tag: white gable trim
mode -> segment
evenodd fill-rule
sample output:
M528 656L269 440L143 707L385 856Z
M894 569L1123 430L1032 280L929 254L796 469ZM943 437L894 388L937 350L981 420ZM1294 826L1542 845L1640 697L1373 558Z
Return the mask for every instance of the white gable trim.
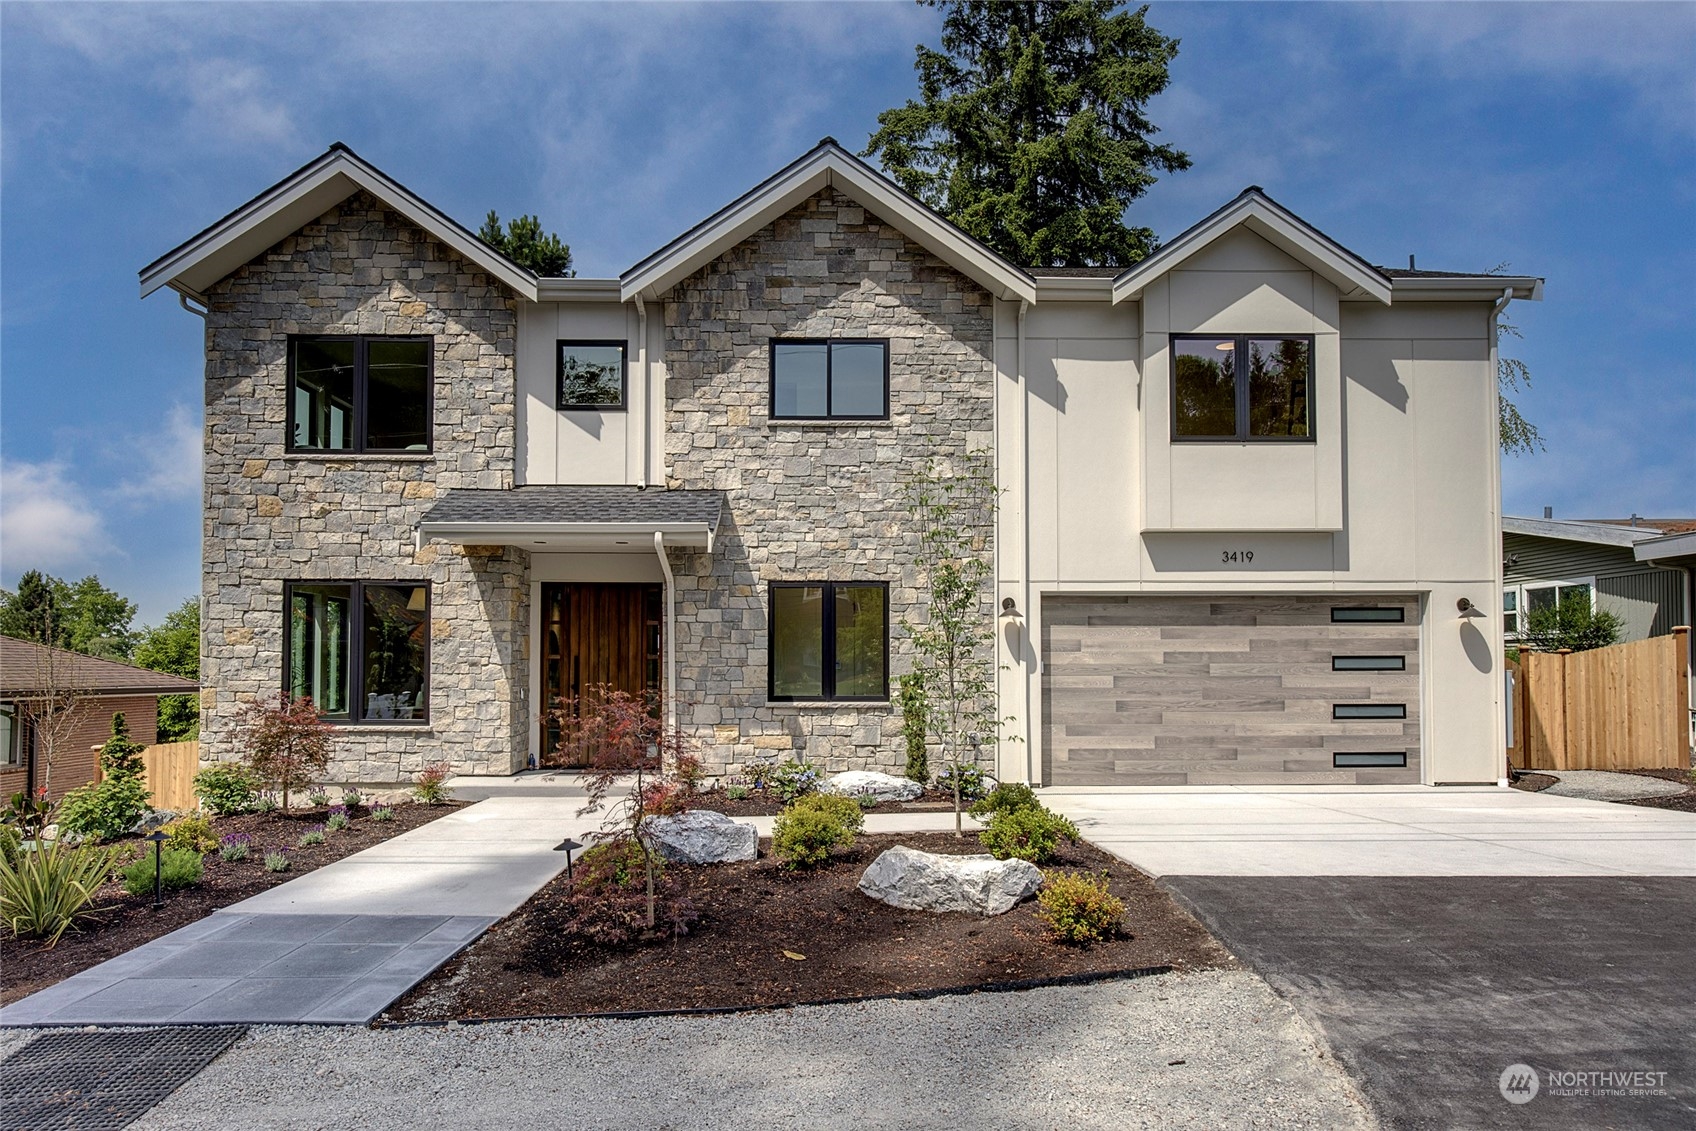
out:
M536 301L538 278L338 143L322 156L140 271L140 288L143 299L165 285L189 297L200 298L204 290L362 189L527 299Z
M902 231L906 236L999 298L1036 302L1036 280L919 203L828 138L819 146L622 274L620 281L621 298L657 299L676 284L824 188L833 186Z
M1198 223L1113 280L1112 301L1116 303L1140 297L1149 283L1173 270L1230 231L1242 226L1336 285L1344 298L1368 298L1390 305L1392 281L1370 265L1276 203L1257 188L1249 188L1225 206Z

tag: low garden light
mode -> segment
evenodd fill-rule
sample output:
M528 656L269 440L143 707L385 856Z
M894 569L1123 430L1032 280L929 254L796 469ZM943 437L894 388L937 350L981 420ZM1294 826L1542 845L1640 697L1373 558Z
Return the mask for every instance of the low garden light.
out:
M554 851L562 851L566 853L566 868L569 887L575 883L572 872L572 858L571 853L583 845L568 837L555 847Z
M155 853L154 901L152 905L152 910L157 911L163 907L162 899L161 874L162 860L162 846L168 839L168 835L162 830L156 829L145 838L153 843Z

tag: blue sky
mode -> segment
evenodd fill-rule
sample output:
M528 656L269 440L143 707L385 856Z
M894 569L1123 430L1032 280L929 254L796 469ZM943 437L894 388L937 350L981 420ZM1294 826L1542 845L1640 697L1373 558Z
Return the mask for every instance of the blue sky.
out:
M538 213L572 245L580 275L614 275L828 134L859 149L881 110L914 94L913 45L936 40L940 13L908 4L7 4L0 20L0 584L34 565L70 577L96 572L156 619L198 588L201 323L164 294L137 301L136 270L340 139L460 221L474 226L487 210ZM1548 453L1504 464L1507 511L1567 517L1696 513L1696 4L1153 4L1151 23L1184 43L1151 117L1196 164L1153 188L1132 216L1168 238L1252 182L1375 263L1484 271L1500 263L1548 278L1546 302L1514 306L1535 384L1521 406L1548 438Z

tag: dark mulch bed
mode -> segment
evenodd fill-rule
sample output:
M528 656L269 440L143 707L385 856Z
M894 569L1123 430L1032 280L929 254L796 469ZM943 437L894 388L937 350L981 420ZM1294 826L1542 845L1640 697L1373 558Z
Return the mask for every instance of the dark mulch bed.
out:
M1532 792L1541 791L1555 784L1558 779L1552 776L1531 772L1522 772L1520 776L1511 782L1512 788Z
M1681 794L1639 799L1621 802L1625 804L1696 813L1696 784L1692 778L1690 770L1673 768L1656 768L1619 771L1626 773L1679 783L1686 786L1685 792Z
M702 1008L749 1008L1114 972L1165 965L1181 969L1228 968L1236 964L1229 952L1146 875L1087 844L1072 845L1053 867L1109 873L1110 891L1126 902L1128 935L1086 948L1053 942L1030 900L1001 917L903 912L859 894L855 884L877 854L896 844L947 854L982 852L974 836L959 840L946 833L864 835L817 872L791 872L767 855L754 862L699 868L672 867L701 916L689 935L631 951L584 950L554 936L538 936L531 913L562 897L567 880L561 876L387 1011L390 1021L417 1021ZM562 972L551 978L537 969L537 948Z
M165 894L161 911L151 911L152 896L130 896L118 882L109 883L96 901L100 915L74 926L52 947L7 936L0 939L0 1004L7 1004L200 919L210 913L446 815L466 803L449 802L439 806L397 804L393 821L372 821L364 807L357 809L348 828L328 834L323 845L295 847L300 834L326 819L327 809L292 810L288 813L247 814L213 819L213 828L219 837L243 833L253 838L248 860L226 863L215 851L205 856L205 877L195 887ZM285 873L266 872L262 861L267 849L288 846L291 866ZM151 852L151 845L135 837L115 843Z
M776 816L784 807L784 803L778 795L757 791L742 800L731 800L721 788L701 795L693 804L696 808L709 809L734 817L759 816ZM953 795L927 789L918 799L910 802L886 802L880 804L868 811L878 813L953 811ZM963 808L969 807L969 803L964 803Z

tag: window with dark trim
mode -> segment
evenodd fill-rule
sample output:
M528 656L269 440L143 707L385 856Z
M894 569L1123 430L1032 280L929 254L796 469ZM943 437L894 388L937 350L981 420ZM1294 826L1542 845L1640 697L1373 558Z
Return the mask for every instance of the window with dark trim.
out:
M1336 720L1357 719L1405 719L1407 715L1406 705L1399 703L1355 703L1353 704L1334 704L1332 718Z
M1313 335L1246 335L1173 335L1171 342L1172 366L1172 436L1175 441L1208 441L1304 442L1312 440Z
M556 343L557 405L558 410L592 410L607 411L624 410L627 406L627 343L622 340L561 340Z
M1333 768L1405 768L1407 764L1407 752L1335 752L1333 756Z
M888 701L888 588L885 582L772 582L769 591L770 614L768 696L772 701L819 700Z
M430 586L428 582L302 581L286 583L284 601L287 630L283 677L284 688L291 698L309 697L326 720L363 723L422 722L428 719L430 656Z
M776 419L887 419L889 414L889 348L887 339L773 339L770 344L770 417Z
M1332 607L1331 612L1331 623L1403 623L1405 619L1405 609L1398 607Z
M339 451L354 453L429 452L432 444L433 398L433 338L336 335L332 336L291 336L288 343L287 448L294 452Z
M25 765L25 724L13 704L0 705L0 767L18 767Z

